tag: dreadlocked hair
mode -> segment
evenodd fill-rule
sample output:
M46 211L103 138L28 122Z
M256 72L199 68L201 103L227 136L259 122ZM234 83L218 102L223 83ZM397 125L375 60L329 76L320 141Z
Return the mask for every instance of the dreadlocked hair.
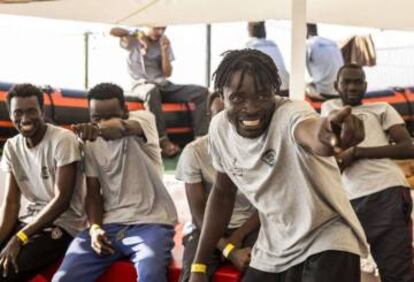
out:
M244 78L246 72L253 76L255 86L255 90L259 89L259 86L272 90L276 93L279 93L281 82L278 72L278 70L272 59L272 58L260 51L252 49L244 49L240 50L231 50L227 51L222 54L224 57L213 75L214 79L214 85L215 91L223 92L223 88L228 85L233 74L238 71L242 72L238 87L239 88Z

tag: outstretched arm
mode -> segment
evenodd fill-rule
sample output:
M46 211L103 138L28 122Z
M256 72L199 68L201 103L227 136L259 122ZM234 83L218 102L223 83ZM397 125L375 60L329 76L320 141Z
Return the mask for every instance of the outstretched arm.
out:
M294 136L298 143L308 150L315 154L322 156L332 156L340 153L353 146L354 146L363 141L365 136L364 127L362 121L351 113L351 107L345 107L338 111L332 111L327 117L321 118L314 118L305 120L299 123L295 129Z
M126 29L119 27L115 27L111 29L110 32L111 35L117 37L124 37L129 35L129 31Z
M144 137L144 133L142 128L139 122L135 120L126 120L119 118L113 118L113 119L102 121L97 124L89 123L84 123L80 124L72 125L72 129L78 137L85 141L95 141L99 135L100 136L107 140L119 139L126 136L132 136L134 135Z

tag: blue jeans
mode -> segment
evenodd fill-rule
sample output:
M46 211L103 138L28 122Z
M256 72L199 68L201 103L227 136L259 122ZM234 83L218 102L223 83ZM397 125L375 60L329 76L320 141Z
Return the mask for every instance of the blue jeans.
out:
M91 242L88 230L81 232L72 242L67 251L61 266L53 277L53 282L76 281L96 281L111 264L116 261L125 258L129 258L134 265L139 278L139 282L167 282L167 268L171 259L171 250L174 245L173 237L175 232L173 226L152 224L132 225L106 224L102 226L105 231L115 250L115 253L111 255L97 255L91 246Z

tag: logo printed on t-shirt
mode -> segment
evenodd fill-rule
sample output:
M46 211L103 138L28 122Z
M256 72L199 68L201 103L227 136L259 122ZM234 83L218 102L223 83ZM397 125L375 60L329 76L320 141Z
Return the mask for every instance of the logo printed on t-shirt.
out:
M43 179L47 179L49 178L49 174L48 169L46 166L42 166L41 171L41 178Z
M276 154L274 150L272 149L268 149L270 150L265 151L262 156L261 159L263 161L267 164L272 167L275 165L276 159Z
M52 229L51 232L51 237L53 240L57 240L61 238L63 236L63 232L62 231L59 227L56 227Z
M243 168L239 167L238 167L237 163L237 159L235 157L233 160L233 165L234 166L230 167L230 173L235 177L243 177L245 172Z

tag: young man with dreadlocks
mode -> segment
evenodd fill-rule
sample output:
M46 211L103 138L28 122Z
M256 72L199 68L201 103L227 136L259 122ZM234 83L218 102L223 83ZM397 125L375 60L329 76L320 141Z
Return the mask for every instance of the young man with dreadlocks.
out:
M198 248L192 267L191 282L207 281L206 263L213 252L229 221L237 190L241 191L258 210L262 227L251 254L251 262L242 281L283 281L354 282L360 280L359 256L367 254L366 239L362 228L342 188L339 171L333 155L361 142L365 136L362 121L352 115L348 106L321 119L308 104L278 96L280 82L277 69L270 57L257 50L228 51L215 73L215 90L221 93L226 109L212 119L209 131L209 143L213 164L217 172L215 183L209 198Z

